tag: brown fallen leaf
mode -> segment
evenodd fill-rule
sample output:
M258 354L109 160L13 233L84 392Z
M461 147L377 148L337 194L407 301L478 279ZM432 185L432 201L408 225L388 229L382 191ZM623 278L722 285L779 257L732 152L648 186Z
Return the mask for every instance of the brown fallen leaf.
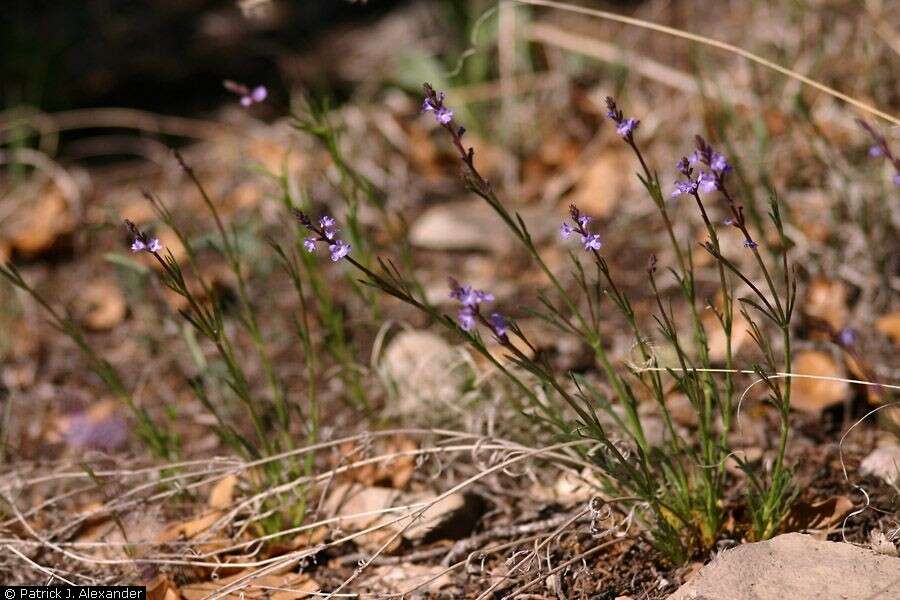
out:
M697 427L699 420L698 414L687 395L679 392L674 392L666 395L666 406L670 415L672 420L676 423L686 427Z
M724 329L715 313L710 309L701 316L701 321L706 331L710 357L714 363L722 363L726 360L727 338ZM733 315L731 335L732 354L734 357L750 337L750 327L746 319L739 311L735 310Z
M256 577L253 570L245 570L229 576L211 581L186 585L181 588L181 595L186 600L202 600L215 593L234 584L240 585L228 595L235 598L269 598L273 600L291 600L297 598L310 598L321 588L308 574L302 573L287 572L293 567L289 566L279 571Z
M223 515L222 511L215 510L193 519L171 524L166 527L157 537L157 541L161 543L166 543L186 539L190 539L207 530Z
M62 191L54 184L49 184L36 201L24 203L4 224L3 232L12 249L27 255L37 255L51 248L59 237L73 232L75 227L75 219L69 210L68 203Z
M244 149L248 158L252 161L256 162L272 173L281 174L285 168L292 175L301 173L306 165L306 160L301 152L292 151L292 144L285 142L281 142L275 139L257 138L249 142Z
M214 485L210 493L208 500L208 506L213 509L226 510L230 508L232 504L235 489L238 482L238 477L233 474L228 474Z
M881 316L875 323L876 330L890 338L894 343L896 348L900 350L900 311Z
M348 471L342 478L349 481L354 481L369 486L376 486L387 485L399 489L406 487L415 470L416 456L410 453L388 460L364 465ZM389 455L415 451L419 447L411 438L401 435L386 438L381 438L376 442L374 452L378 455ZM342 455L347 456L356 451L354 444L348 444L342 447Z
M76 313L87 328L94 331L103 331L111 329L120 323L125 318L127 311L126 300L120 288L113 280L97 280L88 283L80 288L79 294L76 302Z
M853 503L847 496L836 496L828 499L811 502L794 502L783 526L786 532L816 530L827 530L840 522L853 509Z
M183 262L187 255L187 252L174 230L166 226L162 226L153 233L153 236L158 238L162 246L161 254L165 256L171 252L177 262ZM152 264L154 269L158 270L162 270L162 266L151 256L145 260L152 261L148 264ZM144 253L139 254L144 255Z
M795 409L811 414L819 414L826 408L842 403L850 397L850 386L845 382L826 379L817 379L801 377L792 378L791 405ZM795 374L808 375L824 377L844 377L843 371L829 354L819 351L804 351L797 354L794 358L792 369Z
M589 165L584 168L577 180L574 189L563 198L565 206L574 203L586 214L598 218L603 218L611 215L620 200L632 184L633 178L627 155L619 150L608 150L597 156Z
M790 194L785 204L789 207L794 217L794 222L801 232L809 238L819 242L824 242L828 240L834 230L831 220L832 216L830 209L833 202L824 190L814 189L796 191Z
M153 580L146 585L146 596L147 600L178 600L180 597L176 585L165 575L159 575Z
M802 304L803 312L808 316L828 324L834 332L838 332L846 326L848 315L846 286L842 282L823 278L817 278L812 281L806 291L805 300Z

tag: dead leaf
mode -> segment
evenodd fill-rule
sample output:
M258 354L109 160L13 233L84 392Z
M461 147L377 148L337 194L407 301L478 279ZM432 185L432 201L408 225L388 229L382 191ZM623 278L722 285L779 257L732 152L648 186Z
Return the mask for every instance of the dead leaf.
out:
M574 189L564 197L565 206L575 202L584 213L597 218L604 218L611 215L621 197L626 194L632 182L633 177L628 158L624 153L616 150L608 150L598 156L583 170L575 184Z
M247 181L240 184L227 195L221 204L225 214L252 209L258 206L263 197L263 191L261 185L257 182L251 181Z
M894 343L896 348L900 350L900 311L881 316L876 322L875 327L877 331L889 337Z
M817 278L812 281L806 291L805 301L802 306L804 312L807 316L827 323L833 332L838 332L844 328L848 320L847 297L847 288L842 282L823 278Z
M117 325L124 319L127 312L126 300L118 285L114 281L106 280L98 280L88 283L80 288L79 295L76 301L76 311L84 325L89 329L95 331L103 331L111 329Z
M823 379L816 379L799 377L792 380L791 405L795 409L811 414L820 414L824 409L841 403L848 399L850 394L850 386L846 382ZM825 377L843 377L843 371L829 354L818 351L802 351L795 356L792 367L794 373L798 374Z
M372 576L366 579L365 584L373 588L403 594L410 594L414 592L419 594L430 593L438 593L441 589L450 585L452 581L446 568L439 565L432 566L408 563L404 563L397 565L382 565L372 570Z
M409 157L417 172L427 179L433 181L438 181L446 176L444 168L440 163L440 154L431 132L413 122L407 130L409 148L416 150L409 153Z
M709 348L710 358L714 363L722 363L726 360L727 338L723 327L715 313L711 309L702 315L701 321L707 333L707 340ZM735 310L733 315L731 335L732 355L736 355L746 341L750 339L750 325L742 314Z
M213 486L208 499L208 506L213 509L226 510L230 508L233 501L234 491L238 481L237 475L229 474L220 480Z
M687 395L679 392L676 392L666 395L666 407L671 417L674 422L686 427L696 427L698 424L698 414Z
M375 444L375 452L380 456L407 453L389 460L368 464L352 469L345 474L343 479L360 483L369 486L389 485L398 489L405 488L415 470L416 457L413 453L419 446L409 437L401 435L381 439ZM342 455L347 456L357 451L355 446L351 443L342 447Z
M785 531L827 530L840 522L853 508L853 503L847 496L836 496L828 499L811 502L795 502L787 516L784 525Z
M290 144L280 142L272 139L261 138L253 140L244 147L249 159L261 164L267 171L277 174L282 174L286 167L288 174L298 174L303 170L305 163L303 156L300 152L292 151Z
M206 582L187 585L181 588L181 593L185 600L202 600L226 587L236 584L241 586L229 594L230 597L257 598L269 598L273 600L291 600L297 598L309 598L321 588L308 574L303 573L285 572L293 567L289 566L279 572L271 573L261 576L254 576L255 570L245 570L230 576Z
M180 596L174 583L165 575L159 575L153 580L146 585L146 596L147 600L178 600Z
M161 255L166 256L170 251L176 261L183 262L187 256L187 252L184 246L173 229L163 226L154 232L153 236L158 238L162 246ZM146 260L152 260L151 264L158 270L162 270L162 266L151 256Z
M69 210L68 203L62 191L54 184L49 184L37 200L23 204L5 223L5 236L13 250L29 255L37 255L49 249L60 236L74 232L75 220Z
M833 203L825 191L818 189L809 189L794 192L790 194L785 204L789 207L794 217L794 222L803 234L812 240L819 242L826 242L834 230L830 208Z
M164 543L186 539L190 539L207 530L223 515L222 511L216 510L207 513L197 518L190 520L172 524L166 527L157 537L157 542Z
M130 220L139 227L146 225L154 221L157 217L156 213L151 202L146 199L144 196L135 189L127 198L120 202L120 206L117 211L120 218Z

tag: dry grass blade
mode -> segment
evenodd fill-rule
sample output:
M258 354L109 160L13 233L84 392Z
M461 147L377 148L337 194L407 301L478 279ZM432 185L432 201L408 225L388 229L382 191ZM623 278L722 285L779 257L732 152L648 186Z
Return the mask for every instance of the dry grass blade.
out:
M604 19L650 30L702 44L732 53L812 87L854 106L863 111L879 117L895 125L900 125L900 119L817 81L746 50L728 43L675 28L602 10L567 4L550 0L507 0L517 3L551 8Z

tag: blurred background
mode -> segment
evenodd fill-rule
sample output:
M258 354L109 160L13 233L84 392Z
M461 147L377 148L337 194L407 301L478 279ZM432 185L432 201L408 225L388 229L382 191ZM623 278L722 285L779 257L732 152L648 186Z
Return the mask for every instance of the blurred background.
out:
M196 376L189 348L182 345L177 301L154 292L147 266L128 254L122 217L154 230L166 246L178 250L178 238L155 218L142 192L160 195L203 248L213 228L198 195L170 155L173 147L182 149L226 217L243 234L253 293L266 302L276 281L264 238L283 233L282 184L318 211L343 212L339 171L321 136L295 125L326 103L344 157L370 181L387 210L365 206L359 215L376 251L399 248L394 230L415 253L409 264L431 297L445 302L447 274L490 287L509 300L538 282L484 208L465 191L449 147L420 108L424 80L445 91L484 172L531 223L551 262L563 266L566 253L552 244L554 228L572 201L600 220L609 253L637 298L645 297L643 268L651 254L665 251L627 152L606 120L605 95L615 95L627 114L640 118L644 149L667 187L675 180L674 163L691 149L693 134L704 133L734 161L736 186L755 224L761 223L772 191L785 202L797 262L810 289L798 329L813 351L850 327L873 364L858 366L830 353L821 370L841 375L854 372L895 378L899 366L889 351L895 338L898 273L896 190L890 165L868 155L872 140L853 120L864 115L893 142L898 131L820 92L734 55L636 27L546 7L475 0L406 1L178 0L54 2L13 0L0 20L0 158L0 258L14 260L39 290L70 311L145 397L190 415L184 376ZM579 3L721 39L791 68L893 115L900 109L900 5L878 0L598 0ZM7 442L26 457L60 440L58 414L78 414L106 394L97 380L80 369L74 348L43 321L36 306L4 287L0 329L3 396L36 406L46 421L9 415ZM280 308L265 316L287 373L296 363L294 342L277 338L296 302L286 295ZM353 354L367 365L380 325L350 321ZM590 368L585 349L550 336L547 348L565 368ZM267 100L244 108L224 80L268 89ZM207 272L225 298L234 285L211 252ZM341 297L340 310L364 322L357 298ZM694 221L678 225L684 240L705 235ZM851 392L841 389L830 395L826 407L844 406ZM165 390L166 377L149 377L158 368L173 376ZM387 313L419 324L413 314Z

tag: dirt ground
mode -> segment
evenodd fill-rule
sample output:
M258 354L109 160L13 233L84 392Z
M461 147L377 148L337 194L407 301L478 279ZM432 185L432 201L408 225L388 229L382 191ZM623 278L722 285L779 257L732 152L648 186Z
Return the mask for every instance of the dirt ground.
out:
M898 192L891 163L870 150L874 140L854 119L870 122L898 153L900 10L889 3L830 0L767 3L651 0L583 3L597 9L707 36L764 57L858 101L856 105L729 51L632 24L529 3L444 2L346 3L347 12L316 27L274 2L223 4L185 16L205 52L194 54L197 95L179 102L180 83L141 87L143 98L71 89L72 105L45 111L16 102L0 114L0 259L15 267L40 300L3 280L0 295L0 583L142 584L153 599L351 597L663 599L720 551L748 541L747 476L730 456L726 465L725 523L714 546L673 565L651 542L639 508L613 495L574 440L552 432L516 405L517 393L492 363L407 304L365 288L345 262L331 262L324 251L303 269L300 295L273 248L301 242L285 198L318 215L359 213L354 253L393 260L431 303L453 317L447 277L493 291L497 306L536 342L532 352L556 370L607 385L591 348L575 336L556 331L534 313L549 281L480 198L467 189L451 141L422 108L421 84L428 80L445 93L480 169L509 208L521 214L545 262L560 273L569 268L568 250L556 235L571 202L593 217L603 238L603 253L655 345L658 307L646 274L652 256L664 270L676 260L654 206L635 175L640 167L607 118L606 95L641 122L638 136L668 195L678 161L702 132L734 162L733 181L751 219L764 219L771 190L782 204L799 286L793 333L794 379L787 462L798 494L780 529L868 546L883 539L900 548L900 481L866 463L876 450L899 445L900 258ZM735 335L741 413L728 442L754 469L770 469L778 446L779 416L752 370L761 359L744 322ZM124 218L150 232L182 266L193 294L223 314L222 330L259 408L259 424L248 417L220 349L182 316L194 308L165 284L165 270L147 253L132 253ZM672 202L678 240L698 242L692 255L702 302L714 306L718 283L701 219ZM639 359L624 318L605 304L600 325L610 357L624 369ZM698 417L674 390L666 398L679 431L694 440ZM247 108L219 79L267 85L268 98ZM673 278L660 274L660 290L682 327L690 319ZM663 419L649 400L639 410L648 430L663 432ZM147 441L142 414L172 443L164 452ZM239 251L238 277L222 248L220 222ZM96 57L119 87L117 71L151 67ZM709 340L717 366L724 366L724 334ZM213 48L236 74L219 78ZM177 227L160 218L149 195L166 207ZM326 120L317 121L317 105L330 97ZM262 69L252 53L271 53ZM277 412L281 393L291 414Z

